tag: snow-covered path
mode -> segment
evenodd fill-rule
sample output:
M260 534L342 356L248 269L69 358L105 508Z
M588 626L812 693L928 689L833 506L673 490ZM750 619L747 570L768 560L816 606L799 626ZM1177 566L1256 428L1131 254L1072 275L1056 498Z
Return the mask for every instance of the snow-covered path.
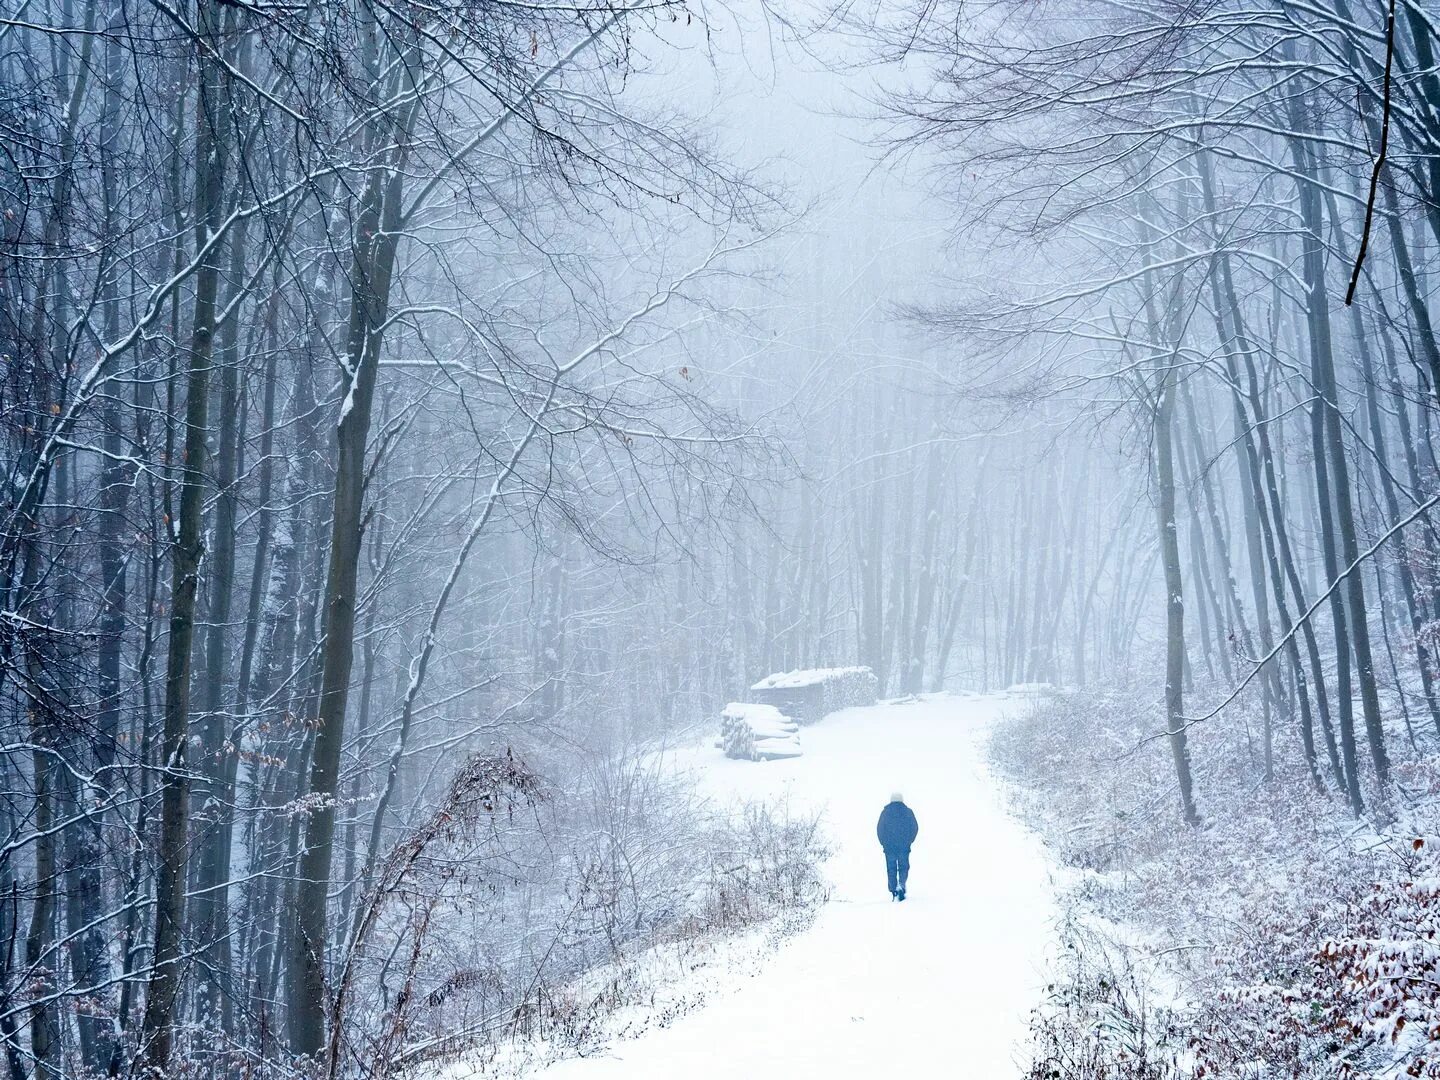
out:
M984 731L1006 703L998 698L937 697L929 700L846 711L803 731L804 758L755 764L724 760L717 750L696 756L701 783L719 793L753 796L788 792L797 803L825 808L827 829L838 849L828 868L835 894L811 928L784 946L759 974L735 991L631 1042L614 1043L603 1055L561 1062L532 1075L549 1080L673 1080L678 1077L741 1077L757 1080L809 1078L924 1078L956 1075L996 1080L1020 1076L1019 1049L1028 1011L1038 1001L1052 931L1051 883L1038 841L1007 815L984 762ZM902 790L921 823L913 854L909 900L895 905L886 894L883 860L874 836L875 817L892 789Z

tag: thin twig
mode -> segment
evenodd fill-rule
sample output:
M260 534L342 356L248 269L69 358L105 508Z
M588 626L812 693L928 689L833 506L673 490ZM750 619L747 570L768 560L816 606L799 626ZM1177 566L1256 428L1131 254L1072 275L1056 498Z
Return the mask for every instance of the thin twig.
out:
M1367 251L1380 175L1386 158L1390 117L1391 85L1395 29L1395 0L1389 1L1386 29L1386 51L1383 80L1381 129L1377 156L1373 167L1360 243L1345 300L1347 306L1352 304Z

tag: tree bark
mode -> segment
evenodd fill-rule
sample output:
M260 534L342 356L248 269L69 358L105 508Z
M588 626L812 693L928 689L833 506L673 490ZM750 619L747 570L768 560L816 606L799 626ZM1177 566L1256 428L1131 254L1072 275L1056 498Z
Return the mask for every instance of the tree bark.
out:
M185 435L178 522L173 522L172 577L161 762L160 870L157 874L153 963L142 1029L148 1065L158 1073L168 1069L174 1041L174 1025L180 982L185 883L188 862L189 766L187 751L189 736L192 655L200 565L202 560L209 387L219 276L218 253L212 252L197 272L186 382ZM227 148L220 71L221 26L217 0L199 0L198 11L200 83L196 111L194 234L198 250L219 228Z
M405 151L418 106L412 106L381 129L396 148L395 159L371 169L356 224L351 273L352 291L346 353L346 392L336 435L336 465L328 569L324 593L319 707L310 767L309 797L314 801L306 825L295 898L295 925L290 946L291 1040L293 1052L318 1058L325 1046L327 907L335 827L335 805L344 726L353 663L358 569L362 550L367 441L390 290L400 235Z

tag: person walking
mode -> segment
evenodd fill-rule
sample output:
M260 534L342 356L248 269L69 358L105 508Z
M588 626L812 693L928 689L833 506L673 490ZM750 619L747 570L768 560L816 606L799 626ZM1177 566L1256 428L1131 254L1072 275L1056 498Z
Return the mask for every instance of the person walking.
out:
M915 814L905 803L901 793L895 792L882 811L877 822L877 837L884 851L889 892L895 901L905 901L910 851L918 832L918 824Z

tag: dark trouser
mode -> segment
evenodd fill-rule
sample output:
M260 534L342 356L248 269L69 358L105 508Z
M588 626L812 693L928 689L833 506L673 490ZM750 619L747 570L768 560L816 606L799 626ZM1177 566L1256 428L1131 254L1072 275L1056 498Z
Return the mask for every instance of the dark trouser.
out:
M885 849L888 889L893 894L905 889L909 868L909 848L897 850Z

